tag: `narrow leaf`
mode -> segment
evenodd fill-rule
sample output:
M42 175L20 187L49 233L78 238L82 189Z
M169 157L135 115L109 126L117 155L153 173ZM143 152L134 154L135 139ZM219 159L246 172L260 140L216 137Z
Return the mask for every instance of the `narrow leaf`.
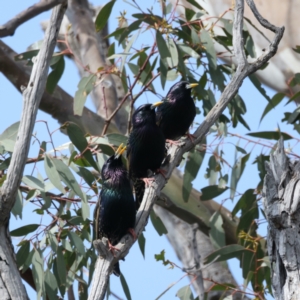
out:
M127 299L127 300L131 300L132 299L131 296L129 288L124 276L123 276L122 272L120 275L120 279L123 290Z
M145 246L146 240L143 233L141 233L138 238L138 241L139 247L144 258L145 260Z
M153 209L152 209L150 214L150 218L153 225L157 232L160 236L164 234L167 234L168 232L162 221L155 213Z
M193 295L191 290L190 285L188 285L181 288L181 289L177 291L176 296L181 300L194 300Z
M161 59L164 59L168 57L171 57L171 55L168 48L165 40L162 36L162 35L158 30L156 33L156 41L159 52Z
M223 221L222 216L221 216L219 211L216 211L211 217L209 223L209 227L211 228L209 232L210 240L211 238L212 243L216 249L219 249L225 246L226 245L225 238L225 234L223 226Z
M275 108L282 100L283 98L284 100L285 95L282 93L278 93L274 95L271 100L267 105L265 108L263 113L260 119L260 123L262 121L265 116L270 110Z
M36 230L40 225L38 224L28 224L30 225L26 225L12 231L10 233L11 236L23 236Z
M96 18L95 24L96 28L97 33L98 32L103 29L107 22L109 18L113 7L115 3L115 0L113 0L104 5L98 14Z
M290 135L286 133L277 131L265 131L263 132L256 132L248 133L247 135L259 138L274 140L278 141L281 137L285 140L289 140L294 138Z
M201 189L201 194L200 198L202 201L211 200L215 197L219 196L220 195L225 192L228 188L229 187L221 188L217 185L211 185L206 187L205 187Z

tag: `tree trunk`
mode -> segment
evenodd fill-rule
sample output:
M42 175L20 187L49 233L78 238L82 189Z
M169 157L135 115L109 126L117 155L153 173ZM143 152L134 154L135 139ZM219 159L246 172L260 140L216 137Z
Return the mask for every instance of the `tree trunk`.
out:
M299 299L300 276L299 272L300 266L300 212L299 208L300 194L300 186L299 182L300 176L300 161L292 163L286 155L284 151L283 139L278 142L277 150L270 156L270 163L266 163L267 174L264 179L263 200L266 217L269 223L268 230L268 253L270 257L272 283L276 300L294 300Z

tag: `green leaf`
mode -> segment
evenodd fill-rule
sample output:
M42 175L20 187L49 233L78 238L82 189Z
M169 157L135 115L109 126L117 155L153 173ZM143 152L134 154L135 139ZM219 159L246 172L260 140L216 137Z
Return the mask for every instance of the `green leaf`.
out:
M84 221L89 218L90 212L90 207L87 201L86 195L87 194L83 193L83 197L81 199L81 207L82 217Z
M300 85L300 73L296 73L293 78L289 83L290 86L293 87L296 85Z
M53 159L52 157L45 154L44 165L45 171L48 177L48 178L51 182L58 190L64 194L66 192L62 184L61 183L59 174L54 164Z
M54 253L57 251L58 243L56 236L51 232L49 230L47 233L47 237L49 241L50 245L51 248Z
M173 68L177 66L179 61L178 57L178 53L176 45L173 39L169 37L168 37L166 41L166 44L168 48L170 55L171 56L166 58L167 60L168 66L171 68Z
M152 209L150 214L150 218L153 225L157 232L160 236L163 234L167 234L168 232L162 221L155 213L153 209Z
M16 255L17 264L19 269L22 267L25 262L25 261L29 255L30 247L30 242L27 240L21 242L23 242L23 243L21 247L19 249Z
M87 147L89 146L87 141L82 130L81 130L79 126L74 123L70 122L68 122L67 124L66 122L67 133L70 139L77 149L81 152L84 157L90 164L92 166L99 172L100 171L97 164L93 158L93 156L89 148Z
M20 122L17 122L11 125L6 129L4 131L0 136L0 145L2 145L5 149L6 151L13 152L14 147L18 132L18 127L19 129Z
M118 147L119 145L123 143L125 146L127 143L128 137L125 136L125 135L114 133L109 134L105 135L105 137L108 141L110 145L111 144Z
M215 70L217 67L217 59L216 52L214 46L213 41L209 33L204 29L203 30L202 28L200 37L205 50L210 67Z
M224 247L226 245L224 228L223 227L223 221L222 216L221 216L219 211L216 211L211 217L209 223L209 227L211 228L209 232L209 235L213 245L217 249Z
M209 179L209 184L211 185L215 185L217 180L219 166L214 155L213 155L209 158L208 167L206 170L206 172L205 177ZM219 151L216 148L215 152Z
M238 146L235 146L237 151L238 151L244 154L247 154L247 152L242 148Z
M46 86L46 91L51 94L53 93L64 71L65 65L64 56L60 54L58 62L56 64L52 65L52 71L48 76Z
M114 0L111 1L104 5L98 14L96 18L95 23L96 31L98 32L104 28L109 18L113 7L116 1Z
M178 48L184 53L188 55L193 58L197 59L200 58L199 54L194 50L188 46L184 44L177 43Z
M26 184L28 186L34 189L38 189L39 190L44 191L45 187L44 182L43 182L36 178L32 176L28 175L27 175L22 178L22 182Z
M91 188L95 193L97 196L98 192L97 186L95 182L95 178L93 174L88 169L81 167L79 167L79 173L78 173L85 181Z
M259 138L274 140L278 141L281 137L285 140L289 140L294 138L290 135L286 133L277 131L265 131L263 132L256 132L248 133L247 135Z
M162 88L164 89L166 81L168 71L168 67L166 59L164 59L160 58L160 67L159 69L161 74L160 76Z
M138 238L138 244L142 254L145 260L145 246L146 240L143 233L141 233Z
M185 168L183 179L182 193L183 199L186 203L188 201L190 193L192 189L192 184L191 182L195 179L202 164L206 151L205 152L206 147L202 145L206 145L206 140L198 147L193 148L189 153L187 158L187 162Z
M43 260L42 251L39 250L35 250L32 259L32 271L36 289L37 293L37 299L42 298L45 292L44 287L44 279Z
M257 205L255 205L255 206L248 210L241 216L240 221L237 228L237 234L242 230L246 232L248 232L248 231L253 223L254 220L259 218L259 211Z
M232 217L235 217L238 211L242 210L242 215L249 209L251 208L256 201L256 196L254 193L254 189L248 189L241 197L236 204L233 210L232 211Z
M81 199L83 198L83 194L78 183L77 182L74 176L70 170L61 160L54 158L52 160L60 177L60 178L68 187L74 191L74 193L78 195Z
M207 264L213 261L215 261L214 262L227 260L233 258L239 257L241 253L245 252L246 251L251 251L242 246L237 244L233 244L233 245L226 246L222 248L217 250L209 255L204 259L204 264Z
M249 34L246 40L245 47L247 51L252 58L255 58L256 56L256 54L254 42L250 34Z
M49 300L50 299L56 299L57 297L58 287L56 279L53 273L52 274L48 268L45 273L45 281L44 283L46 291Z
M250 153L246 155L237 159L236 160L235 164L232 169L231 177L230 190L230 198L233 199L235 194L237 185L243 173L245 166L245 165L248 160L250 156ZM236 157L236 154L235 155Z
M198 9L203 10L202 6L200 6L198 2L195 0L187 0L187 2L193 5L198 8Z
M97 77L95 74L91 74L87 77L82 77L78 84L78 89L75 94L74 101L74 114L77 115L81 116L88 94L93 90Z
M10 233L11 236L23 236L36 230L40 225L41 224L28 224L30 225L26 225L12 231Z
M282 100L283 98L284 100L285 95L282 93L278 93L274 95L271 100L267 105L265 108L263 113L260 119L260 123L262 120L265 116L270 110L275 108Z
M21 220L22 218L23 203L23 199L21 191L18 189L15 202L13 207L12 209L12 213L13 213L15 217L19 216Z
M58 281L58 286L61 294L64 296L66 287L66 267L64 258L62 250L62 246L59 246L57 249L57 256L55 261L55 265L57 273L57 274L54 273L55 276Z
M140 34L138 33L134 35L131 38L128 42L125 49L124 50L125 53L128 53L130 50L137 37ZM126 60L127 56L123 56L122 58L121 67L120 65L120 70L122 73Z
M267 94L265 89L263 88L261 83L257 78L255 74L251 74L253 75L249 75L249 78L250 80L257 89L261 94L262 95L263 95L269 103L271 100L269 96Z
M296 48L292 48L294 52L295 51L296 53L300 53L300 46L298 45L296 45Z
M178 290L176 294L177 297L181 299L179 300L194 300L193 295L191 290L190 285L186 285L188 286L185 286Z
M200 198L202 201L211 200L215 197L219 196L220 195L227 190L228 190L228 187L222 188L221 188L217 185L211 185L200 189L202 194L201 194Z
M79 253L83 255L85 255L85 248L82 240L75 232L69 231L68 235L70 239L71 243L74 247L74 250Z
M168 57L171 57L171 55L168 48L165 40L162 35L158 30L156 33L156 41L158 49L161 59L164 59Z
M123 275L121 272L120 277L120 281L124 292L127 299L127 300L131 300L132 299L131 296L129 288L124 276Z

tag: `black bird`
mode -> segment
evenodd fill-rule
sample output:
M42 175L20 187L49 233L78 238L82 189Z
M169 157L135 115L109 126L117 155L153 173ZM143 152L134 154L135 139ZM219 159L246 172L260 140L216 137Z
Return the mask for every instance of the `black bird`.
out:
M132 117L132 129L128 141L127 155L129 163L129 175L133 181L136 197L136 207L139 207L142 200L145 188L145 183L147 184L150 179L147 179L149 169L155 172L160 168L165 154L165 138L161 129L157 126L156 122L155 107L159 106L161 103L152 105L150 104L145 104L137 108Z
M196 109L195 104L191 95L191 89L198 85L197 83L190 83L186 81L180 81L171 87L166 97L160 102L155 103L154 105L157 105L162 102L162 103L157 109L156 116L156 120L157 124L162 130L166 139L169 140L178 140L182 136L187 133L195 117L196 113Z
M136 215L135 204L130 181L126 170L122 162L122 154L126 148L122 143L115 153L115 154L108 158L101 171L102 183L102 188L94 213L94 227L96 239L108 238L111 251L113 252L116 248L114 247L128 231L136 238L135 233L133 229L135 225ZM118 276L120 275L119 263L117 262L114 267L113 273Z

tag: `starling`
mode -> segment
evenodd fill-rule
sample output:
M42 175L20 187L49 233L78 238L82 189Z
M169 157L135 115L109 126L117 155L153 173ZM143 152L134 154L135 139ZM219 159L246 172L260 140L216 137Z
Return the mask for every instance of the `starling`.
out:
M198 85L197 83L190 83L186 81L180 81L171 87L165 99L160 102L155 103L154 105L159 105L157 109L156 116L156 120L157 124L162 130L166 139L169 140L178 140L182 136L187 133L195 117L196 113L196 109L195 104L191 95L191 89Z
M111 251L115 249L113 246L117 244L120 240L128 231L133 235L135 234L133 229L135 225L136 215L134 198L132 193L132 189L128 174L122 162L122 154L126 148L121 144L119 148L116 150L115 154L108 158L101 171L102 185L102 189L94 213L94 227L96 239L102 239L102 237L108 238ZM117 262L114 267L113 273L118 276L120 275L119 263Z
M129 175L133 181L136 197L136 208L138 209L142 200L145 188L145 182L147 183L149 179L147 181L148 174L148 170L155 172L159 169L164 158L165 152L165 138L161 129L156 125L155 107L159 106L161 103L152 105L150 104L145 104L136 109L132 117L132 129L128 141L127 155L129 163Z

